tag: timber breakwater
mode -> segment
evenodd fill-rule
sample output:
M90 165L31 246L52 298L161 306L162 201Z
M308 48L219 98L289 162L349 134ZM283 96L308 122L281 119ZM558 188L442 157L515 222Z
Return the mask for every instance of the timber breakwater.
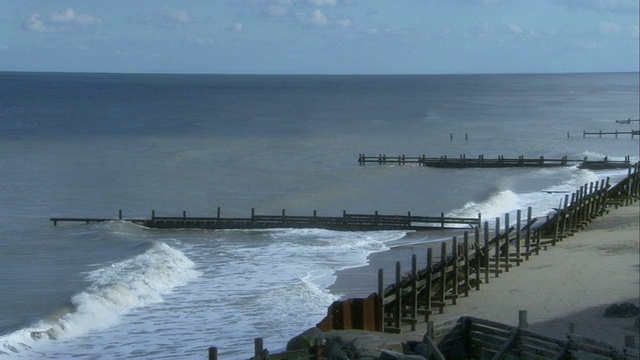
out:
M440 168L495 168L518 167L528 168L535 167L557 167L578 166L579 168L596 170L605 169L633 168L636 164L631 162L630 156L625 156L624 160L611 160L606 157L600 160L591 160L586 157L582 159L570 159L565 156L558 158L546 158L543 156L536 158L526 158L523 156L509 158L501 155L495 158L486 158L482 154L475 157L469 157L465 154L461 154L458 158L454 158L446 156L433 157L429 157L425 155L415 156L378 154L380 155L368 155L361 153L358 157L358 165L372 164L385 165L397 165L416 164L420 166Z
M156 216L155 210L151 212L151 218L129 218L123 217L123 212L119 209L117 218L101 217L53 217L49 219L55 225L65 222L82 222L87 223L113 221L126 221L150 228L163 229L195 229L263 229L286 228L320 228L332 230L353 231L384 230L421 230L455 228L463 227L478 228L481 224L481 214L476 218L447 217L442 213L438 216L420 216L412 215L410 211L405 215L389 215L379 214L376 210L375 214L353 214L343 211L342 216L329 217L325 216L318 216L315 210L312 216L287 215L285 209L278 215L258 215L252 207L250 217L225 217L221 215L221 210L218 206L216 216L210 217L196 217L188 216L185 210L181 216Z
M328 309L326 317L312 329L291 340L283 353L271 354L263 347L262 339L255 339L253 359L309 359L338 358L330 354L343 354L355 349L346 343L339 344L327 335L346 330L400 334L416 331L419 323L426 323L426 332L420 341L405 341L397 352L378 351L378 355L370 358L399 359L409 358L444 359L638 359L638 352L633 335L625 338L625 346L616 346L569 332L568 339L559 339L527 331L527 310L520 311L518 326L510 326L492 321L465 316L435 325L431 317L436 313L444 313L448 307L456 305L460 299L481 290L482 285L495 281L510 270L587 227L591 221L609 212L611 208L635 204L640 198L640 174L637 166L629 171L627 177L615 185L609 184L609 179L584 185L571 194L566 194L560 207L544 219L532 219L530 207L524 217L519 210L515 219L510 219L508 214L502 219L497 217L492 227L486 221L482 227L465 232L462 238L454 237L448 242L441 243L439 256L426 249L426 267L417 269L417 255L412 255L411 269L404 271L398 261L391 281L387 281L383 269L378 270L378 289L366 298L353 298L334 302ZM209 359L217 359L217 347L210 347ZM356 354L348 358L360 358Z
M428 248L425 255L427 265L419 270L416 254L411 257L411 270L403 269L398 261L390 282L383 270L378 270L378 289L366 298L354 298L335 302L328 308L327 315L316 327L321 334L336 330L359 330L382 334L388 333L399 334L418 330L418 323L427 323L427 331L421 342L406 352L413 351L420 345L428 353L427 358L444 359L489 358L533 358L538 359L601 358L634 359L638 357L637 349L630 342L629 347L617 347L575 335L568 340L556 339L526 331L523 326L513 327L486 320L464 317L437 325L433 324L432 317L435 313L444 313L461 299L481 290L482 285L493 281L547 248L565 240L589 225L591 221L607 213L610 208L634 204L640 197L640 175L637 164L621 182L611 185L608 178L587 184L564 196L558 209L544 219L531 217L532 211L529 207L524 214L519 210L513 219L508 214L490 223L481 217L465 219L447 218L443 216L419 217L412 215L350 214L343 212L342 216L324 218L316 215L300 217L287 215L285 211L278 215L259 215L252 209L250 218L227 218L222 216L220 210L212 217L188 217L186 212L177 217L158 217L153 211L150 218L125 218L120 210L117 218L50 218L54 225L63 222L95 222L121 220L156 228L213 228L260 228L291 227L296 220L299 227L321 227L322 221L329 227L337 226L341 229L377 230L379 225L407 229L416 226L426 230L451 226L468 228L463 237L455 237L439 244L438 254ZM261 339L255 339L253 359L320 359L326 357L327 345L321 336L305 340L279 354L271 354L264 349ZM217 347L210 347L209 359L217 359ZM520 315L522 324L526 324L526 312ZM424 224L415 220L430 221Z

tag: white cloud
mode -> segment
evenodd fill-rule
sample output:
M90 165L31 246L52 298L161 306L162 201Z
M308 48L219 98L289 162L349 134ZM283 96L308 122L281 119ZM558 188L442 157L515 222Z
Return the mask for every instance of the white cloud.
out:
M191 17L187 11L183 10L174 10L172 11L166 10L161 13L161 16L159 17L161 26L174 27L180 27L185 24L191 22Z
M214 43L216 41L212 38L194 37L188 37L187 40L188 43L191 43L201 45L206 45Z
M599 33L604 35L608 35L617 33L621 31L622 27L619 25L613 22L601 22L599 25Z
M279 5L271 5L266 8L265 13L272 17L280 17L285 15L288 11L286 7Z
M241 23L237 22L225 28L225 31L230 32L242 32L243 28L243 26Z
M305 24L309 24L317 26L324 26L328 24L328 20L326 16L318 8L310 14L306 12L300 12L296 13L296 19L301 22Z
M94 26L100 26L105 25L105 21L99 18L86 14L78 14L70 8L68 8L61 12L54 12L47 16L43 16L39 14L32 14L27 17L22 26L27 30L39 32L65 32L72 31L81 27Z
M311 3L316 6L335 6L337 2L337 0L310 0Z
M510 32L514 34L520 34L524 31L522 29L519 25L513 24L508 24L507 26Z
M347 19L341 19L336 21L336 23L340 26L344 28L347 28L351 26L351 20Z

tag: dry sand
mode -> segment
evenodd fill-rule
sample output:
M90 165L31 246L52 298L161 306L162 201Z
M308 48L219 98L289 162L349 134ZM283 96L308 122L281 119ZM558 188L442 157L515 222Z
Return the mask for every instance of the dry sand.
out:
M482 284L480 291L472 290L467 297L462 296L456 305L448 304L443 314L432 315L432 320L437 323L465 315L492 320L514 326L518 326L518 312L527 309L529 330L564 340L573 322L574 333L619 346L624 345L626 335L634 335L636 347L640 342L638 329L634 327L635 318L610 318L602 316L609 305L630 302L636 306L640 306L640 208L637 203L630 206L610 210L609 214L596 219L585 229L530 258L508 272L503 272L497 279L493 274L488 284ZM403 261L403 272L409 269L405 264L410 262L411 254L424 254L426 246L416 244L392 249L386 252L371 255L369 266L340 272L332 291L346 294L345 298L365 296L376 291L375 285L365 290L364 285L376 284L378 267L385 269L388 280L392 275L396 261ZM425 333L425 324L420 324L415 334L406 333L405 336L414 338Z

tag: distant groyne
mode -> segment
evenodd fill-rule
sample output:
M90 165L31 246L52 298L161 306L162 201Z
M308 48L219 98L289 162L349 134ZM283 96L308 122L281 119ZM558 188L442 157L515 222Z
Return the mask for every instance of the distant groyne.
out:
M480 213L477 218L448 217L443 213L438 216L417 216L409 212L403 215L389 215L379 214L377 210L372 214L354 214L343 211L342 216L333 217L325 216L318 216L315 210L312 216L288 215L285 210L276 215L258 215L252 207L250 217L225 217L221 215L221 208L218 206L216 216L210 217L196 217L188 216L185 210L181 216L156 216L156 212L152 210L150 218L125 218L120 209L117 218L99 217L53 217L49 219L55 225L64 222L82 222L86 223L112 221L119 220L126 221L150 228L165 229L180 229L184 228L195 229L263 229L286 228L320 228L332 230L353 231L388 230L420 230L458 228L462 227L473 228L480 227L482 221Z
M598 169L608 169L631 168L636 165L630 161L630 156L625 156L624 160L609 160L607 156L600 160L590 160L586 157L580 160L576 159L570 159L566 156L559 158L546 158L543 156L536 158L527 158L523 156L512 158L501 156L494 158L486 158L482 154L475 157L467 157L466 154L462 154L457 158L452 158L447 156L429 157L425 155L415 156L378 154L379 155L368 155L361 153L358 157L358 165L375 164L381 165L390 164L398 165L413 164L420 166L440 168L495 168L518 167L526 168L578 166L579 168L600 170Z

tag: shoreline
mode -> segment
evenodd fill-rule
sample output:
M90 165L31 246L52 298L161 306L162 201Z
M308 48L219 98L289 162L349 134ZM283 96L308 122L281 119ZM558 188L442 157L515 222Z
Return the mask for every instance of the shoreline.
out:
M528 330L562 339L573 329L573 333L620 346L624 346L625 336L634 336L636 346L640 343L634 322L637 317L625 318L604 317L604 311L612 304L630 303L640 307L640 206L635 203L618 209L609 208L609 214L594 219L585 229L547 249L496 277L492 276L488 284L483 283L479 291L472 290L467 297L461 296L456 305L447 304L443 314L434 313L430 318L435 324L466 315L518 326L518 310L528 310ZM377 271L384 268L385 284L389 284L395 273L395 263L400 260L403 273L411 270L411 255L416 254L418 258L419 268L424 267L428 242L408 245L400 245L383 252L371 254L368 259L369 265L339 271L335 282L329 289L332 293L341 294L343 299L367 296L377 290ZM413 335L423 335L426 330L426 324L421 322Z

